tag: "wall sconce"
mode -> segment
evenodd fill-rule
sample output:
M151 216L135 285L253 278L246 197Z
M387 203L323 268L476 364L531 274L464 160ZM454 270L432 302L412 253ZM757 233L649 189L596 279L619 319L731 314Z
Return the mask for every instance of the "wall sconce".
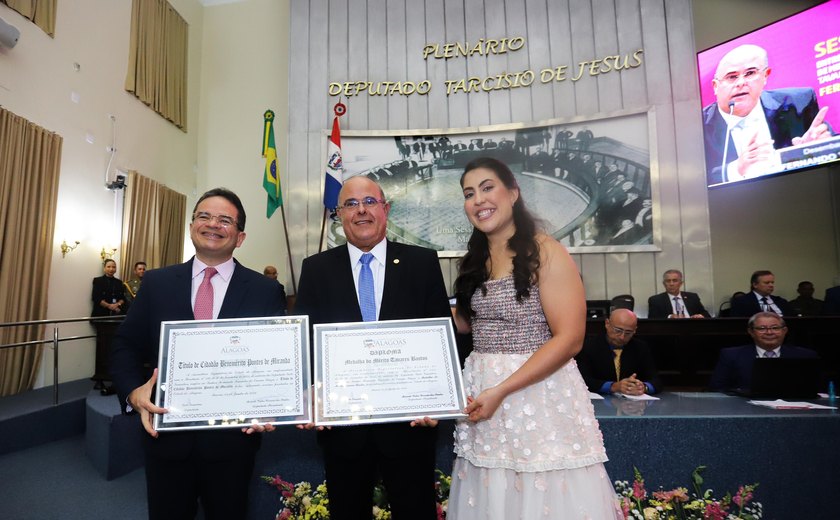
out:
M62 258L63 258L67 255L66 254L74 250L80 243L79 241L75 241L74 245L71 246L67 244L66 240L62 242L60 246L60 250L62 254Z
M117 249L118 248L110 248L110 250L106 250L106 249L107 248L103 247L100 253L100 256L103 262L107 259L112 259Z

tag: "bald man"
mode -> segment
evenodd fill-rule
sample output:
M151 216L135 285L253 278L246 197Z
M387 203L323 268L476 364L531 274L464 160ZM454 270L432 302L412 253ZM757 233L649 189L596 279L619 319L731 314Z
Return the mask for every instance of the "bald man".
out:
M619 308L612 311L609 317L605 321L605 334L591 335L587 336L582 349L575 358L580 372L591 392L606 394L617 393L638 396L646 393L651 394L659 392L662 388L649 347L646 343L634 338L637 326L637 316L628 309Z
M775 150L793 145L825 139L832 135L830 128L823 122L827 106L820 111L814 90L807 88L764 89L772 70L765 49L755 45L743 45L730 50L719 62L712 83L716 101L703 109L704 135L708 184L715 184L740 180L766 174L779 169L779 160ZM724 162L724 148L727 156Z
M264 268L263 274L267 277L273 280L277 280L278 276L278 273L277 268L271 265L269 265Z
M379 184L365 176L355 176L345 181L338 197L338 210L347 243L309 257L303 261L295 313L308 315L311 324L442 317L451 315L446 289L436 251L386 240L386 227L390 206ZM434 481L436 432L434 428L413 428L408 421L372 425L342 426L318 432L318 441L323 450L326 478L330 494L329 506L330 517L336 520L355 520L371 516L373 486L381 476L384 482L395 518L409 520L435 519ZM362 269L370 269L373 301L363 306L357 288L362 282Z

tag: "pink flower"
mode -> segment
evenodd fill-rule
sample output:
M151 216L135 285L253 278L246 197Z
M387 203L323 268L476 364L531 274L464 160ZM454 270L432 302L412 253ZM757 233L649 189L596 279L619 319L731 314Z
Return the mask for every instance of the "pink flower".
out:
M635 480L633 484L633 492L632 494L635 499L640 500L645 499L647 495L644 486L644 481L639 480Z
M653 492L654 498L663 502L668 502L672 501L679 502L686 502L690 499L687 494L687 490L684 488L677 488L670 491L661 491Z
M738 491L736 495L732 497L732 500L737 506L742 507L748 503L752 499L753 495L749 487L741 486Z
M716 502L712 502L707 504L704 512L704 520L725 520L727 514L724 507L720 503Z
M276 520L287 520L291 518L292 514L292 513L289 508L285 508L276 516Z
M620 505L624 518L628 518L630 516L631 506L631 501L626 497L622 497L620 501Z
M271 479L270 484L276 488L281 494L285 498L289 498L293 496L294 490L294 486L292 483L284 481L278 475Z
M443 520L445 519L445 515L442 507L440 503L437 503L436 506L437 520Z

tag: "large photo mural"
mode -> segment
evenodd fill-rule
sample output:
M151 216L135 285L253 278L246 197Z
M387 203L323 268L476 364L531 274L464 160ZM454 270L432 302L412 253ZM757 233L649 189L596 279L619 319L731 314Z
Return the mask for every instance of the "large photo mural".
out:
M572 122L542 122L532 125L510 125L455 130L411 132L342 132L341 143L345 179L364 174L380 183L391 206L388 227L388 239L437 249L440 256L458 256L464 253L472 229L463 212L463 196L458 182L465 165L477 157L492 156L507 163L515 175L529 208L541 221L544 230L566 245L571 252L658 251L658 201L651 149L652 119L647 111ZM332 222L327 225L326 246L330 247L345 242L339 222Z

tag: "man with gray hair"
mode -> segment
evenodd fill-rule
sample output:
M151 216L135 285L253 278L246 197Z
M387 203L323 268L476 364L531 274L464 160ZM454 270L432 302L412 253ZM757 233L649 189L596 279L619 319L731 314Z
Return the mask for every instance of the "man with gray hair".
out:
M771 312L758 312L749 319L747 332L753 340L752 344L722 349L709 385L710 389L718 391L729 390L750 390L752 383L752 374L755 358L814 358L818 357L815 351L799 347L784 344L787 329L784 319L778 314Z
M683 283L683 275L681 271L675 269L671 269L664 272L662 282L666 292L651 296L648 300L648 318L652 319L681 318L707 318L711 316L703 305L696 293L681 291Z

